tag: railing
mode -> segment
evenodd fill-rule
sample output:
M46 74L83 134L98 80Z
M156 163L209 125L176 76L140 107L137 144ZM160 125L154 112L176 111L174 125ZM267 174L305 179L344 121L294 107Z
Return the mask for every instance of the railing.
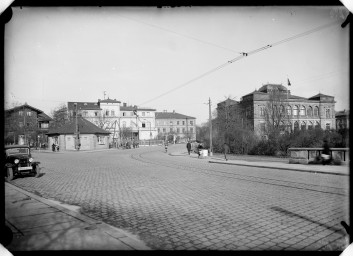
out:
M164 141L162 140L139 140L139 146L148 146L163 145L164 143Z
M307 158L308 160L311 158L315 158L316 156L320 156L322 151L323 151L323 148L290 148L288 149L291 158ZM330 154L332 158L338 157L343 161L349 161L349 148L330 148Z

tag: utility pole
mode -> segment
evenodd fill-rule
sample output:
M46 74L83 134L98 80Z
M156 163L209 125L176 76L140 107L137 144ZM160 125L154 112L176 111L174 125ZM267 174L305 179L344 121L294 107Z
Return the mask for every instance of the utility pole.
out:
M210 156L213 156L213 152L212 141L212 124L211 109L211 101L209 97L209 115L210 131Z

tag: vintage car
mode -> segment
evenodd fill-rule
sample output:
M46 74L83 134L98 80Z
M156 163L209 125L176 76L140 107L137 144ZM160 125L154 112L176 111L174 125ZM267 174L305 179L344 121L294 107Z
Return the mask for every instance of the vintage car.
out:
M5 175L5 180L10 181L16 176L25 175L23 174L31 175L37 178L40 174L40 165L39 167L40 162L34 160L31 155L30 147L25 145L10 145L5 147L5 165L4 169Z

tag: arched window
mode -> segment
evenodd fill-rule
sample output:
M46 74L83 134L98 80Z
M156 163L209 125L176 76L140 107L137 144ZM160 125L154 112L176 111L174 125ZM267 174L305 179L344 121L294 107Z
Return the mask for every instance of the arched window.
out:
M305 121L302 121L301 124L301 130L305 130L306 129L306 125Z
M286 107L287 111L287 115L291 115L292 113L292 111L291 106L288 106Z
M298 115L298 110L299 112L298 107L299 106L294 106L293 109L293 115L296 116Z
M316 107L314 107L314 116L319 116L319 109L316 105Z
M281 105L280 108L280 112L281 114L285 114L285 109L283 105Z
M314 122L310 121L308 123L308 130L312 130L313 128L313 123Z
M315 128L320 128L321 127L319 122L317 120L315 123Z
M311 117L313 114L313 110L311 106L309 106L307 111L307 115Z
M294 126L294 130L296 130L294 131L299 130L299 125L298 121L295 121Z
M301 106L300 111L300 116L305 116L306 114L306 110L304 106Z
M290 133L292 132L292 124L293 123L289 122L287 124L287 132Z

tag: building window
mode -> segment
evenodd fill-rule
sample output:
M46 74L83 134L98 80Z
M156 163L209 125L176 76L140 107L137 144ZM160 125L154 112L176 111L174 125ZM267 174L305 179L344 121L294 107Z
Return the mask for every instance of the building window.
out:
M313 128L313 122L309 121L308 124L308 130L312 130Z
M320 124L317 120L315 123L315 128L320 128Z
M291 107L292 106L288 106L286 107L287 111L287 115L291 116L290 115L292 114Z
M123 111L122 116L126 116L126 113L124 112Z
M23 111L20 111L18 112L20 117L21 116L23 115Z
M47 123L41 123L40 125L42 126L39 126L43 129L47 129L49 126L49 124Z
M326 118L330 118L330 109L326 109Z
M150 116L150 112L147 112L146 115L149 116Z
M142 123L142 128L145 128L146 126L146 125L143 121Z
M280 112L281 114L285 114L285 108L282 104L280 107Z
M27 116L32 116L32 112L30 111L28 111L27 114Z
M173 132L173 128L170 128L170 132Z
M190 121L190 125L193 125L193 121Z
M166 128L163 128L163 133L167 132L166 131Z
M111 110L111 116L115 116L115 111L113 110Z
M260 123L260 128L261 132L265 132L265 123Z
M182 128L182 132L185 133L185 128Z
M314 109L314 116L318 116L319 114L319 108L316 106Z
M182 121L182 125L185 125L185 121Z
M305 130L306 128L306 123L303 121L301 124L301 130Z
M260 107L260 116L264 116L265 115L264 111L264 107Z
M88 112L87 111L83 111L83 115L85 118L88 114Z
M177 125L179 125L180 121L177 121Z
M168 122L171 124L169 125L173 125L173 121Z
M330 130L330 123L326 123L326 130Z
M299 129L299 123L296 121L295 120L294 127L294 131L300 130ZM293 110L293 112L294 112L294 111Z
M192 134L193 132L193 128L191 126L190 131Z
M180 128L177 128L177 133L180 133Z
M102 145L106 144L104 143L105 139L104 141L104 136L97 136L97 138L98 144Z
M160 128L158 128L158 133L160 133Z
M294 106L293 109L293 115L296 116L298 115L298 106Z
M301 116L305 116L306 114L306 110L304 106L301 106L300 110L300 114Z
M142 112L142 116L145 116L145 112Z
M109 110L106 110L106 116L109 116Z
M310 118L313 114L313 110L311 106L309 106L307 112L307 114Z
M134 113L132 112L130 112L130 116L134 116Z
M27 125L28 128L30 125L30 123L28 121L26 125Z
M94 112L95 116L98 116L98 112Z

